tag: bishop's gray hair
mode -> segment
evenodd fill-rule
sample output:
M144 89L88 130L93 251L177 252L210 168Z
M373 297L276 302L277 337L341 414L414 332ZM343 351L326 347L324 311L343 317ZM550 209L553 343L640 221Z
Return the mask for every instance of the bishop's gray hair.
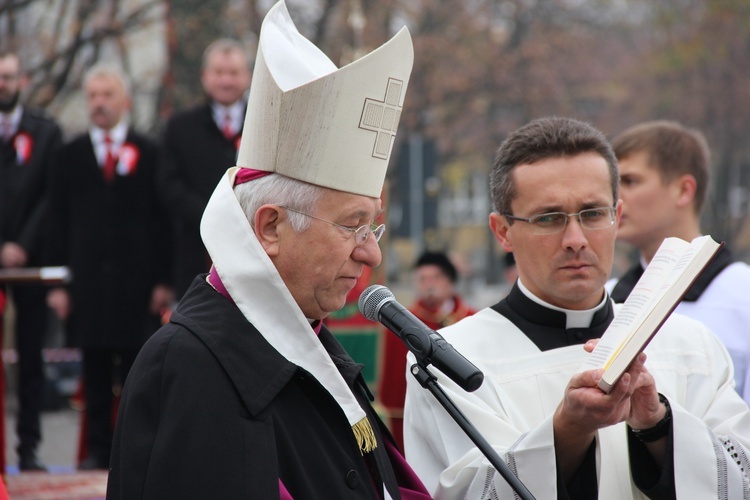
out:
M235 186L234 191L245 214L252 227L255 228L254 215L260 207L267 204L273 204L283 206L306 213L314 213L318 202L325 191L325 188L290 178L276 173L272 174ZM310 218L296 212L287 211L290 223L294 231L299 232L307 230L311 223Z

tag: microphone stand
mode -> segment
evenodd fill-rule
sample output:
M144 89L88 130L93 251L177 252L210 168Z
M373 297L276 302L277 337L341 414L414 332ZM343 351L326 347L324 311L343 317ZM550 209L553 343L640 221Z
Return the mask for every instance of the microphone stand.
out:
M417 363L412 365L410 371L423 388L428 389L489 461L522 500L535 500L532 494L520 480L508 467L491 446L437 383L437 378L428 371L422 360L418 359Z

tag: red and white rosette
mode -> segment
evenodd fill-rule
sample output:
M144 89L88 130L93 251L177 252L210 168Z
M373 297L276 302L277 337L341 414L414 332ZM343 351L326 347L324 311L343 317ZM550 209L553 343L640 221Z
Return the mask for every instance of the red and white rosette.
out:
M137 168L137 165L140 155L138 148L133 143L124 143L121 147L119 153L119 158L116 170L117 174L121 176L128 176L134 174Z
M27 132L18 132L15 136L13 142L18 164L22 166L27 165L31 157L33 145L33 139Z

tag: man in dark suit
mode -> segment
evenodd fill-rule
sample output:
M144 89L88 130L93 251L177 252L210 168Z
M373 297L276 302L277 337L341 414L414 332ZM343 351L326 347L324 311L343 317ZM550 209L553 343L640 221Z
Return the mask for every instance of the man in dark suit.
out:
M49 231L51 258L54 264L68 264L74 278L69 289L55 288L48 294L48 302L62 318L67 318L69 339L72 345L83 348L83 376L87 423L87 458L78 465L82 469L108 469L112 434L113 388L123 383L141 346L160 323L159 312L174 299L167 284L168 234L163 223L164 213L160 208L155 180L158 152L154 142L128 128L127 114L130 104L127 80L117 67L99 65L89 69L84 82L90 125L89 131L75 138L61 148L53 182Z
M20 59L16 53L0 52L0 268L9 269L40 266L42 262L43 223L47 188L52 157L61 142L61 131L57 124L39 110L25 107L20 103L20 94L28 80L22 71ZM45 302L46 291L41 284L15 285L10 291L16 311L15 340L19 366L18 381L19 410L17 427L19 466L20 470L45 470L37 456L37 447L41 439L40 416L44 391L44 376L41 350L47 325L48 311Z
M197 274L208 271L210 264L199 233L199 222L206 204L222 174L235 163L246 109L246 93L250 85L251 75L244 46L236 40L220 39L209 45L204 52L201 74L201 82L207 98L205 104L177 114L167 124L161 145L160 170L160 183L165 203L173 215L175 236L174 265L173 269L175 289L178 297L182 295Z

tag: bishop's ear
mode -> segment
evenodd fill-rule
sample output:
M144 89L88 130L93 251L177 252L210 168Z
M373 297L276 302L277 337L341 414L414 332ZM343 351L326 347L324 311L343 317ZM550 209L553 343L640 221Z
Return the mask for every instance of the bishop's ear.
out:
M270 257L275 256L278 252L280 233L280 225L286 218L285 210L276 205L263 205L255 212L255 233L258 240Z

